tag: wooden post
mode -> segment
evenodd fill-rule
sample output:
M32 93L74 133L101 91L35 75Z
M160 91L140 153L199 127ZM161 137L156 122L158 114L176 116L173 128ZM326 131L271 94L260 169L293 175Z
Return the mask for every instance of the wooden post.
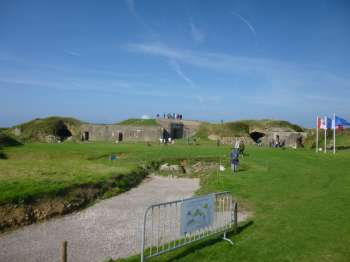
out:
M61 245L61 262L67 262L67 241L63 241Z
M235 233L238 233L238 206L237 202L235 202L234 207L234 227Z

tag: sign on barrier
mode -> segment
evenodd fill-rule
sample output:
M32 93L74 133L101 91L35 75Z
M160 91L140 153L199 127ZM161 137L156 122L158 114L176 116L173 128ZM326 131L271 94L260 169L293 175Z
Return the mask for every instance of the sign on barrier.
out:
M183 235L194 232L198 230L203 229L212 225L213 221L214 206L213 195L203 197L184 200L182 203L181 214L181 234Z
M237 203L233 201L231 194L228 192L221 192L199 197L195 197L187 199L161 203L152 205L145 211L143 223L141 242L141 262L149 258L160 255L188 244L216 234L223 234L223 239L233 244L231 240L226 238L226 233L232 230L237 230Z

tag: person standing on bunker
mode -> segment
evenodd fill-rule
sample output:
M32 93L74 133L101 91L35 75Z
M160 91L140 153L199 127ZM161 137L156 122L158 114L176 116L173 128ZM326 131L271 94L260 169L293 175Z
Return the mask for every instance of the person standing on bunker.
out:
M233 172L237 172L239 163L239 149L235 148L232 148L230 156L231 164L231 168Z

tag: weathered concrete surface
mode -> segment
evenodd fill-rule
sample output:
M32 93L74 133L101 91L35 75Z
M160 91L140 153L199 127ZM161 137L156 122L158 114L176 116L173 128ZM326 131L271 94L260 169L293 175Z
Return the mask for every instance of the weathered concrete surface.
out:
M109 125L87 124L83 124L80 128L81 133L83 136L85 132L88 132L89 140L94 141L111 141L116 142L119 138L119 134L122 134L122 141L158 141L162 134L161 127L157 126L143 126L121 125Z
M102 261L108 257L114 258L127 256L138 252L138 245L135 241L136 237L135 233L141 231L137 226L141 222L144 211L146 207L154 203L189 197L199 188L199 180L195 179L158 177L154 176L147 179L136 188L118 196L100 202L91 207L79 212L38 224L27 226L13 232L0 235L0 262L60 261L60 244L62 240L68 240L68 261Z

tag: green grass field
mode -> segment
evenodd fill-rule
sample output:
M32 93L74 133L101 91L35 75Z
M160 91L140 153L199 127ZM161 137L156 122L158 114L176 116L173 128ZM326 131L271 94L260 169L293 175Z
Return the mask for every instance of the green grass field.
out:
M107 143L91 143L87 144L67 143L55 144L33 143L20 146L5 147L1 150L6 157L0 160L0 204L11 202L19 202L35 198L46 196L52 196L68 189L81 185L102 183L112 177L122 174L132 174L139 166L148 164L152 161L177 161L177 159L205 159L215 157L220 154L225 154L226 149L222 148L218 149L214 148L210 145L204 145L200 147L190 147L186 145L166 146L161 146L157 144L148 147L145 143L131 144L124 143L119 145ZM109 161L109 157L112 153L116 154L119 159L115 161Z
M248 147L246 151L248 155L241 159L241 170L234 177L228 169L222 173L219 180L216 173L201 175L201 188L198 194L228 190L238 199L241 207L252 212L251 218L240 225L241 229L239 234L229 236L236 242L232 248L227 242L214 239L201 242L150 260L153 261L350 261L350 162L350 150L341 150L336 155L319 153L308 150L290 150ZM228 165L229 146L218 147L213 143L205 143L198 146L190 146L180 143L168 146L139 144L85 144L63 143L61 144L27 144L22 146L6 147L2 149L8 159L0 159L0 202L3 203L55 194L68 188L87 183L102 183L114 175L130 173L138 166L155 160L160 161L174 162L184 159L193 160L223 161ZM109 153L115 153L121 158L113 162L108 160ZM137 256L125 261L140 261Z
M170 253L151 260L152 261L350 261L350 225L349 221L350 213L350 163L350 151L341 151L334 155L316 154L312 151L300 150L285 150L257 148L248 148L249 155L242 160L244 170L234 176L228 171L223 174L222 180L217 180L216 174L210 174L202 179L200 194L217 191L231 191L245 209L252 211L253 215L250 220L241 224L241 232L237 235L230 235L236 244L233 248L224 241L208 240ZM138 256L125 261L138 261Z

